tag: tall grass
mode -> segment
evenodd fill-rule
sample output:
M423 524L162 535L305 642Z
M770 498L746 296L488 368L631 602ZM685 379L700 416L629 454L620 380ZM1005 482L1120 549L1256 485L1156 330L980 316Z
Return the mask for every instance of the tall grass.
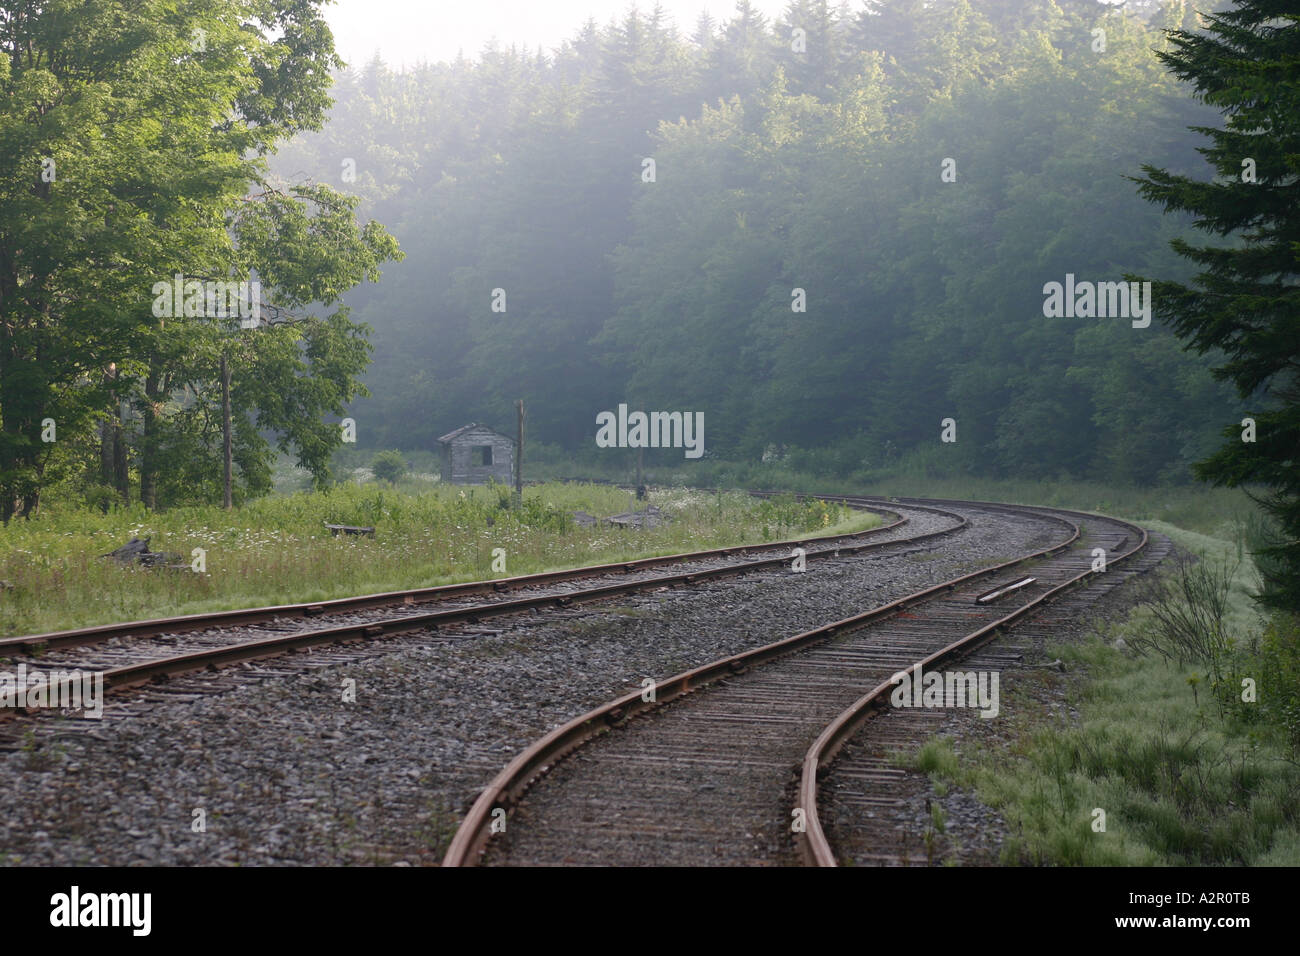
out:
M865 494L987 500L1100 512L1141 522L1160 521L1200 533L1232 540L1238 527L1259 511L1242 489L1209 488L1195 483L1130 485L1069 479L1052 481L946 474L932 457L920 454L868 467L850 448L819 452L792 450L780 460L764 462L751 460L730 461L708 457L693 462L663 451L645 456L644 480L651 485L778 490L824 494ZM632 484L636 458L632 450L616 453L592 448L575 456L555 446L530 446L528 478L571 478L575 476ZM335 460L341 471L368 465L375 452L349 448L336 453ZM438 473L438 459L426 450L403 452L415 473Z
M1296 865L1300 858L1300 765L1285 721L1271 718L1265 694L1276 695L1267 657L1258 656L1262 620L1249 596L1255 582L1250 565L1236 560L1236 543L1160 525L1179 544L1198 553L1209 569L1201 582L1214 592L1205 599L1212 612L1202 624L1215 633L1214 646L1180 640L1195 622L1143 608L1084 642L1047 649L1074 671L1086 672L1082 698L1072 702L1078 712L1045 719L1035 693L1004 683L1003 713L1011 723L1013 744L1005 751L995 747L959 761L945 741L933 741L918 755L916 766L949 783L975 788L985 802L1001 810L1016 835L1004 852L1004 862L1080 865ZM1186 566L1171 570L1169 586L1176 591L1195 581ZM1096 828L1098 810L1104 811L1105 831ZM1043 672L1038 679L1050 682L1065 679ZM1257 685L1252 695L1243 679Z
M1300 861L1300 767L1288 759L1284 739L1265 725L1223 719L1205 694L1194 694L1189 680L1196 672L1152 657L1132 659L1097 639L1082 646L1061 648L1058 654L1069 664L1086 666L1093 680L1081 705L1081 720L1041 726L1021 742L1019 759L980 766L970 775L983 799L1002 810L1022 838L1023 861L1077 865L1294 865ZM1097 809L1105 812L1105 832L1094 829Z
M345 483L327 491L261 498L228 513L217 507L182 508L153 514L138 506L102 513L91 509L52 506L30 521L14 521L0 534L0 618L0 634L10 635L148 617L322 599L506 575L492 570L494 549L505 549L506 574L511 575L687 551L862 529L876 522L869 516L820 503L762 502L742 494L705 494L679 489L653 492L648 500L675 519L654 529L578 528L571 513L580 509L599 517L625 511L637 504L628 493L606 485L547 484L526 488L521 509L509 509L509 490L499 487L454 487L422 482L392 488ZM180 553L188 564L196 547L205 550L206 573L125 567L101 556L133 537L150 538L150 550ZM331 536L324 523L375 527L375 537Z
M701 487L784 490L822 494L858 494L984 500L1097 512L1145 523L1159 521L1204 534L1231 539L1239 527L1258 511L1243 489L1207 488L1202 485L1123 485L1077 480L1044 481L1009 478L935 477L922 468L901 467L893 471L877 471L849 477L830 477L793 468L784 462L760 463L705 461L655 470L650 480ZM623 470L611 469L610 476L623 481L632 480ZM563 473L574 474L571 467Z

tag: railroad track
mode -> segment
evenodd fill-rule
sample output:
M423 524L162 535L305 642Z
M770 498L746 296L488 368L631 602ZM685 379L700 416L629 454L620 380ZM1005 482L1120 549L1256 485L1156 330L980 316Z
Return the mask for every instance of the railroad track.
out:
M418 630L473 625L492 618L603 601L641 591L686 586L722 578L788 569L791 547L804 548L808 561L899 547L951 535L967 527L966 517L945 508L919 504L902 506L843 497L824 496L893 519L881 526L856 533L687 553L568 570L318 602L157 619L0 639L0 653L58 685L58 671L102 672L106 694L193 672L214 669L332 645L375 641ZM920 517L926 519L926 527L912 531ZM17 710L4 709L0 718Z
M955 860L981 865L1002 859L1002 840L1007 836L997 819L988 817L955 792L942 796L932 791L927 777L898 768L897 754L912 754L937 734L957 736L961 752L970 753L979 749L987 726L977 715L950 710L889 708L875 712L858 731L850 735L830 763L822 766L817 778L817 807L824 838L840 865L928 865ZM1144 550L1084 586L1067 590L998 638L962 658L960 670L1000 674L1004 693L1009 683L1027 677L1026 662L1040 671L1053 669L1047 646L1061 643L1062 634L1094 615L1101 600L1117 611L1138 597L1134 593L1110 596L1127 581L1157 566L1173 546L1166 537L1153 534ZM945 822L936 828L931 800ZM954 812L949 820L945 805ZM801 862L817 862L802 856ZM792 788L791 804L797 800Z
M892 675L921 668L931 672L967 656L1033 613L1088 583L1113 584L1125 575L1119 570L1149 547L1145 530L1104 516L993 504L890 499L889 507L951 507L1010 515L1055 526L1058 538L1048 547L945 582L851 617L691 670L609 702L562 725L520 753L479 795L452 841L443 864L506 863L541 864L732 863L837 862L819 814L820 789L839 751L887 705ZM859 504L884 505L880 499L852 499ZM1099 554L1106 570L1093 570Z
M86 627L39 634L0 638L0 653L37 651L94 644L113 639L129 637L141 638L176 634L218 627L245 627L353 613L367 610L446 602L462 598L534 589L571 581L639 572L680 563L718 558L737 557L796 546L839 541L861 540L881 535L907 523L908 518L878 507L869 510L895 518L892 522L854 534L809 538L798 541L781 541L768 544L715 549L527 575L363 595L316 602L249 608ZM776 492L754 492L757 497L772 497ZM827 500L850 501L841 496L823 496Z

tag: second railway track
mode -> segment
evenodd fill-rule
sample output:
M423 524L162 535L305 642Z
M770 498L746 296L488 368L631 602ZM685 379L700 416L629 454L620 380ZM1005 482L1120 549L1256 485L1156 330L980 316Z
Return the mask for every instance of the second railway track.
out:
M963 502L962 507L1018 514L1059 526L1058 541L1043 550L961 577L859 615L658 682L653 696L630 694L575 719L523 751L481 794L452 842L445 863L455 865L478 862L524 864L782 864L803 860L825 865L836 861L819 821L817 782L838 749L879 706L891 676L918 664L936 669L961 658L1069 587L1089 579L1098 554L1110 570L1146 548L1147 534L1134 525L1101 516ZM1004 590L991 601L979 597Z
M644 590L692 585L707 580L786 569L792 547L798 545L814 560L925 542L962 530L967 523L960 514L929 506L894 507L878 501L868 504L855 498L826 496L886 517L885 525L860 532L759 545L732 547L517 577L341 599L335 601L220 612L0 639L0 653L57 683L58 672L102 672L107 692L116 692L174 676L345 643L370 642L417 630L475 624L492 618L610 599Z
M0 734L0 773L30 794L0 829L0 852L29 863L174 864L430 863L442 858L456 825L494 775L532 741L647 677L678 673L897 599L949 578L1062 542L1070 531L1059 520L1029 511L935 502L931 507L963 516L960 522L917 508L925 504L872 500L859 502L912 516L886 546L808 563L809 574L790 574L787 550L777 567L727 578L703 579L688 587L649 587L616 599L504 616L480 625L417 628L399 640L357 640L309 648L310 652L180 677L109 699L104 721L60 719L56 711L9 723ZM829 781L829 834L849 833L850 857L863 857L856 836L841 828L843 799L856 800L856 767L841 779L837 764ZM74 665L87 653L152 646L176 652L197 633L58 650ZM796 859L796 844L778 822L772 846L760 831L751 860L787 862ZM794 803L796 768L809 740L804 739L784 767L785 814ZM206 837L190 833L190 807L207 806L210 825ZM727 781L705 775L684 793L715 794ZM654 824L636 862L658 862ZM349 614L280 625L318 627L345 623ZM340 702L340 680L357 688L356 703ZM906 539L946 527L950 531L917 544ZM238 629L220 629L213 639L246 638ZM707 698L713 690L670 706L665 713ZM510 837L519 836L520 816L510 818ZM719 685L762 672L758 666ZM123 842L124 831L150 836ZM743 734L731 750L744 754Z

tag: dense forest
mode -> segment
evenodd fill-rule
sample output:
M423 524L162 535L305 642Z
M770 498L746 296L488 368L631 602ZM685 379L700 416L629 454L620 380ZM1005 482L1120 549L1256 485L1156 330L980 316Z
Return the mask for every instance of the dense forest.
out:
M1163 30L1198 25L1185 2L1109 6L1085 0L889 0L855 5L796 0L772 23L742 0L724 23L702 18L687 35L660 12L630 10L604 26L591 21L555 52L487 48L477 58L395 72L377 60L338 74L328 125L283 147L272 165L286 179L313 179L362 196L362 211L392 229L408 256L375 287L361 287L347 299L374 334L369 397L352 405L362 447L434 448L437 435L473 419L511 428L515 398L528 400L530 437L575 452L591 449L597 413L617 406L705 412L707 456L739 460L786 454L810 470L847 475L911 460L952 473L1181 482L1241 412L1236 395L1208 373L1215 356L1190 356L1159 319L1143 329L1121 318L1046 318L1043 287L1049 282L1120 281L1129 273L1183 280L1190 272L1167 245L1191 225L1142 201L1130 179L1144 162L1208 179L1191 126L1213 124L1216 112L1194 101L1152 54L1168 45ZM954 419L956 443L940 441L945 418Z

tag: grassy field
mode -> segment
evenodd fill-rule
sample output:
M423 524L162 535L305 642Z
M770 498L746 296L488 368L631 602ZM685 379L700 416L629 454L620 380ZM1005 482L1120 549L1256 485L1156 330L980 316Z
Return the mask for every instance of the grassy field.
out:
M770 489L823 494L854 494L982 500L1093 511L1136 521L1148 526L1154 521L1221 538L1234 539L1240 524L1256 508L1243 491L1191 484L1171 486L1116 486L1076 480L1050 482L1009 479L964 478L938 478L909 474L859 481L849 479L820 477L774 468L756 468L739 470L717 469L683 481L701 487ZM673 477L681 480L685 476L674 472Z
M1192 486L1112 487L1094 483L1076 481L1043 483L1027 481L983 479L956 480L923 479L905 484L895 481L872 483L860 489L860 493L995 501L1097 512L1139 523L1150 528L1170 526L1219 539L1234 540L1247 515L1255 508L1243 491Z
M602 517L631 509L636 503L627 492L602 484L550 484L528 487L520 510L507 509L508 491L500 487L460 488L411 479L394 488L344 483L325 492L267 496L228 513L217 507L185 508L152 514L139 506L103 514L96 510L45 506L38 518L0 527L0 634L5 636L119 621L279 603L313 601L358 594L520 574L710 548L861 530L879 522L872 516L818 502L760 501L739 493L707 494L679 489L650 492L649 501L675 518L663 526L642 531L612 527L580 528L571 519L577 509ZM206 573L125 567L101 556L134 537L150 538L149 550L179 553L188 565L195 548L205 549ZM325 523L375 526L375 537L330 536ZM492 570L494 548L505 549L505 573Z
M939 476L924 462L896 462L893 467L865 470L851 477L834 477L794 467L786 460L764 463L703 459L698 462L646 466L647 484L726 489L763 489L822 494L860 494L984 500L1094 511L1145 523L1160 522L1218 538L1234 540L1240 524L1256 508L1244 492L1191 483L1176 485L1119 485L1077 480L1055 481ZM533 477L582 477L632 483L634 472L622 466L634 460L631 454L573 461L556 448L544 446L527 471ZM360 467L364 476L374 452L350 448L336 453L335 464L342 475ZM402 452L414 474L437 473L440 464L433 454L423 450ZM306 474L282 467L277 474L277 489L290 489L306 480Z
M879 468L849 477L830 477L795 468L784 462L758 463L706 459L694 464L647 468L650 482L701 487L768 489L825 494L867 494L985 500L1095 511L1144 522L1162 521L1186 530L1233 539L1236 525L1255 507L1241 490L1210 488L1200 484L1123 486L1092 481L1066 480L1055 481L938 476L918 463L899 463L891 468ZM611 467L601 470L549 463L538 467L549 473L613 478L630 482L630 472Z
M1211 669L1202 661L1178 661L1133 651L1155 628L1151 610L1141 606L1122 622L1096 631L1085 641L1047 649L1050 657L1059 657L1071 672L1084 675L1082 696L1070 698L1078 716L1046 713L1029 690L1004 692L1003 710L1013 727L1011 747L966 747L960 758L946 739L932 740L916 755L914 765L942 784L974 789L985 803L1000 810L1017 836L1004 847L1004 862L1075 865L1300 865L1300 757L1277 706L1288 694L1285 671L1267 650L1266 624L1248 595L1257 585L1248 554L1235 571L1225 618L1230 641L1224 679L1216 693ZM1146 522L1207 562L1235 566L1239 550L1232 539L1188 531L1163 522ZM1021 681L1063 682L1065 676L1044 670ZM1245 678L1256 682L1256 700L1246 701ZM1094 829L1097 809L1105 810L1105 832ZM1285 642L1293 667L1296 634L1290 633Z

